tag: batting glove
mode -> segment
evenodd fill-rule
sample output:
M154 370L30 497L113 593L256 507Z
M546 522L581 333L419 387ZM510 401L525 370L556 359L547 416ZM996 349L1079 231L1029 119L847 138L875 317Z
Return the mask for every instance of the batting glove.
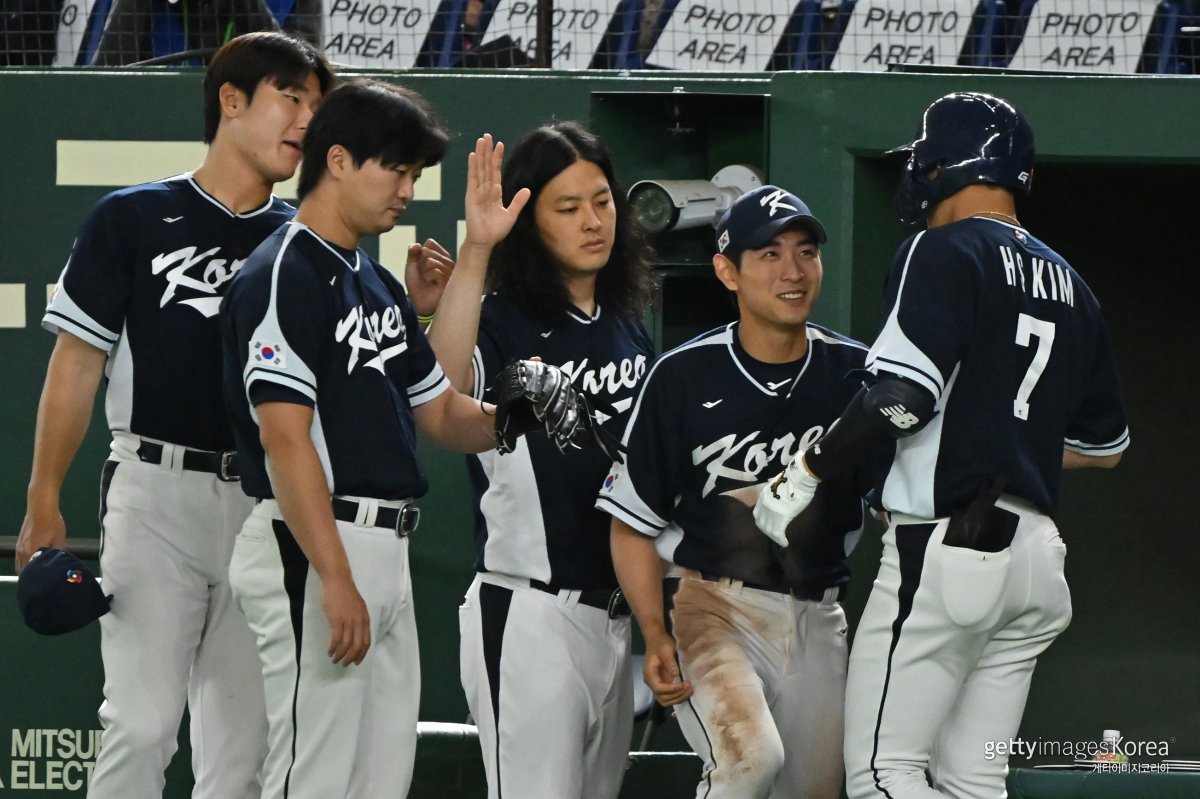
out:
M809 506L820 481L803 465L803 453L793 458L784 471L765 485L754 507L753 515L756 524L762 532L781 547L788 546L786 531L790 523Z

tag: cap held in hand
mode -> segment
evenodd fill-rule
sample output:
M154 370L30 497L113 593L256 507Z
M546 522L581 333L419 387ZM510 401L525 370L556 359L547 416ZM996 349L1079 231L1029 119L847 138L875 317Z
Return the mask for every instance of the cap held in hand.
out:
M98 581L78 557L62 549L43 547L37 551L18 575L17 600L22 617L28 627L39 634L54 635L70 632L83 627L109 611L112 597L104 594Z

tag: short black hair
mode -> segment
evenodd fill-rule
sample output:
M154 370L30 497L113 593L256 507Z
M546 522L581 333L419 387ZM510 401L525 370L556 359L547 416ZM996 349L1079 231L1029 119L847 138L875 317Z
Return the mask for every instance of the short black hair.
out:
M370 159L378 159L384 167L408 164L432 165L442 161L449 137L422 96L411 89L379 81L357 80L337 87L323 99L306 132L297 195L302 200L319 182L325 171L328 152L335 144L344 147L358 167Z
M211 143L215 139L221 118L219 90L227 82L245 93L251 103L259 85L264 79L280 89L300 88L311 74L317 77L322 94L326 93L334 81L332 69L321 53L311 43L281 32L262 31L244 34L229 41L214 55L205 72L203 86L204 143Z
M638 321L652 297L651 265L654 255L615 172L609 152L600 138L575 121L564 121L535 129L506 155L503 176L504 202L509 203L520 188L530 188L531 196L509 235L492 250L488 276L489 288L509 298L526 313L542 320L554 320L571 302L556 262L543 242L536 223L535 206L541 192L550 181L577 161L587 161L599 167L608 182L617 216L616 234L610 259L596 278L596 299L605 309Z

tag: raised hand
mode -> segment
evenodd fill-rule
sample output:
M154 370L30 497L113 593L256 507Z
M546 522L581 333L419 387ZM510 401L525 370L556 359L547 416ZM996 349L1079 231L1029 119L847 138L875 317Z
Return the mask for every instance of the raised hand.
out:
M489 248L494 246L508 235L531 195L529 188L522 188L516 193L508 206L504 207L501 177L504 146L502 142L493 144L491 134L486 134L477 140L475 151L468 156L467 185L465 198L466 232L464 245Z

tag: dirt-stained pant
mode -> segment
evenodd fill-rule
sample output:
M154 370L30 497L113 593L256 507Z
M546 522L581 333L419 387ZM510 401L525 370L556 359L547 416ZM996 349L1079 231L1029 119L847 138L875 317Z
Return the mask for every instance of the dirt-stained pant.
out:
M705 763L696 796L706 798L837 799L843 774L842 754L843 707L847 662L846 620L833 588L819 601L806 601L789 595L749 588L734 580L712 581L686 576L678 581L671 617L683 677L693 683L692 699L677 708L677 717L688 742Z

